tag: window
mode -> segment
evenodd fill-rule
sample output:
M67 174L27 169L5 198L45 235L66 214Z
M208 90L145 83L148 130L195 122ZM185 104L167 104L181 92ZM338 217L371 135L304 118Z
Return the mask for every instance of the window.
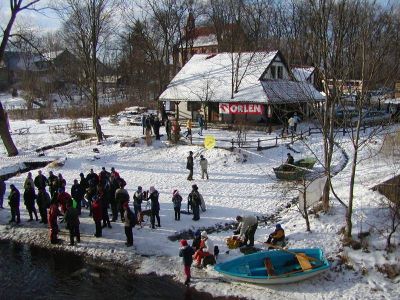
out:
M274 79L276 78L276 67L275 66L271 66L271 78Z
M282 66L278 66L277 69L278 73L277 71L277 78L279 79L283 79L283 68Z
M187 102L187 110L190 111L197 111L201 109L201 102Z

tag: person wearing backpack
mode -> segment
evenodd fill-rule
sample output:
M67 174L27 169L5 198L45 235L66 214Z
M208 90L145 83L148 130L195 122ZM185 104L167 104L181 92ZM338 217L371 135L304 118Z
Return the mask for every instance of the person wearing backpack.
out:
M174 190L172 199L175 215L175 219L176 221L180 221L180 212L181 208L182 196L180 195L178 190Z
M125 202L123 203L124 215L124 226L126 238L127 240L125 244L128 248L129 247L133 245L133 234L132 230L133 228L136 224L136 217L134 213L132 211L129 206L129 202Z

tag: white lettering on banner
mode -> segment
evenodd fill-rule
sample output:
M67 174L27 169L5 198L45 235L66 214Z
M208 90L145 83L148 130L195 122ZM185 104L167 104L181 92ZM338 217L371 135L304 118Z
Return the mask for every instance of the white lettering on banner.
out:
M242 103L244 104L234 103L220 103L219 106L219 113L222 114L252 114L259 115L263 114L264 110L264 108L262 104L250 104Z

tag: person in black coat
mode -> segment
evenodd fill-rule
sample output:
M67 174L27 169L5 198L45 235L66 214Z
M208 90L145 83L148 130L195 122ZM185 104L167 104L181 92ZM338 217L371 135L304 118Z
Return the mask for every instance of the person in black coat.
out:
M193 212L193 219L191 220L198 221L200 218L200 211L201 201L201 197L198 191L198 187L195 183L193 186L192 184L192 192L189 194L188 199L188 207L190 202Z
M90 173L86 176L86 180L88 184L89 187L94 187L98 185L99 183L99 178L97 174L96 173L95 174L93 169L90 169Z
M5 208L3 206L4 197L6 190L6 185L3 179L1 177L0 179L0 209L1 209Z
M67 209L64 216L64 219L67 225L67 227L69 231L70 237L70 245L73 246L74 244L74 237L76 237L76 242L80 244L80 231L79 226L80 224L78 210L73 207L72 205L72 201L68 201L66 204Z
M28 221L33 221L33 213L37 222L38 221L37 210L36 212L35 203L36 196L34 187L33 186L32 187L30 182L27 182L23 197L24 197L24 203L29 214L30 218Z
M160 222L160 215L159 217L160 206L158 198L159 198L159 194L157 190L155 190L154 186L151 186L149 190L149 198L147 199L151 200L151 226L154 230L155 226L155 219L157 219L158 227L161 227Z
M104 186L104 188L100 185L99 184L98 191L98 196L100 200L102 208L102 219L103 223L102 228L109 227L107 228L112 228L109 217L108 211L109 203L107 190Z
M189 151L189 156L187 158L187 163L186 167L189 171L189 176L188 174L187 180L193 180L193 169L194 165L193 156L193 152L191 151Z
M156 140L160 140L160 133L159 133L160 131L161 123L158 117L155 117L154 122L153 129L154 127L154 133L156 137Z
M48 224L47 214L47 210L50 206L51 199L50 196L46 190L39 190L37 196L37 202L41 219L40 223Z
M47 184L49 187L49 189L51 197L53 197L56 192L57 194L58 188L58 177L55 175L54 175L52 171L49 171L49 177L47 179Z
M79 216L81 213L82 202L84 201L85 190L83 189L81 184L79 184L77 178L76 180L75 178L74 183L71 188L71 197L76 200L77 204L77 209Z
M117 213L115 221L113 216L113 219L115 222L118 217L118 210L120 213L121 217L121 221L124 221L124 212L123 205L125 202L129 202L130 197L128 191L124 188L125 186L124 182L120 181L119 184L120 188L116 190L115 195L115 201L117 204L118 208Z
M88 183L86 179L84 174L82 173L80 173L80 180L79 184L81 188L84 192L85 195L85 193L88 187ZM83 195L83 197L82 201L83 201L82 205L86 207L87 208L88 208L88 204L84 197Z
M191 277L191 273L190 271L193 260L193 256L195 252L191 246L189 246L186 240L181 240L180 243L181 248L180 246L179 256L183 258L184 271L185 277L185 283L183 284L188 285L190 282Z
M45 189L46 187L47 182L48 182L47 178L43 175L41 170L39 170L37 175L34 180L34 184L38 190Z
M8 197L9 201L9 205L11 210L11 219L9 222L9 223L13 222L20 223L20 212L19 208L20 204L20 193L18 189L12 184L10 186L10 193Z

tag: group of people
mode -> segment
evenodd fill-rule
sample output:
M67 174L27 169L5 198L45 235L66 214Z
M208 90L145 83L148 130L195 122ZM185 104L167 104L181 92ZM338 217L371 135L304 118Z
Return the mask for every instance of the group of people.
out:
M200 161L199 161L201 172L201 179L202 179L206 178L207 180L209 179L208 170L208 160L203 156L205 155L200 155ZM193 180L194 162L193 151L189 151L189 155L187 158L186 167L189 171L189 174L187 178L189 181Z

